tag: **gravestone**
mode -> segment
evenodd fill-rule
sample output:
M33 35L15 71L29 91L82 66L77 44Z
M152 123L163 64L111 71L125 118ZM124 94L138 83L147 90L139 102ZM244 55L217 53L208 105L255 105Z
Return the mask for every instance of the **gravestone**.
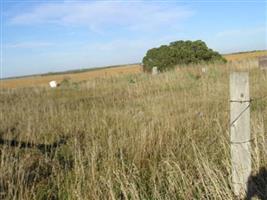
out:
M50 81L49 84L51 88L56 88L58 85L56 81Z
M157 75L158 74L158 70L157 67L153 67L152 70L152 75Z
M203 72L201 73L207 73L207 68L206 67L202 67L201 71Z

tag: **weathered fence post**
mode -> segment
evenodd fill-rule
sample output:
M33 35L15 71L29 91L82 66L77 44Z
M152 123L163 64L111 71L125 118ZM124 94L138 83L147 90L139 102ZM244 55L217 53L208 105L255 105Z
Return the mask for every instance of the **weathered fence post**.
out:
M236 196L242 197L246 194L247 188L247 184L249 177L251 173L251 163L250 140L251 142L250 133L250 108L249 85L249 76L247 72L235 72L230 75L230 117L231 151L232 173L232 181L233 191Z

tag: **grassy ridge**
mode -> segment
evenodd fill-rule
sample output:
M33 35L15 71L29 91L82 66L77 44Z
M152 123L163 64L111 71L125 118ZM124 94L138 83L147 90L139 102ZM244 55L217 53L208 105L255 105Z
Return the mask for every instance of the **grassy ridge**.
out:
M2 142L0 149L0 194L2 199L160 199L236 199L231 192L231 184L229 131L229 92L228 79L230 71L237 70L246 70L250 71L251 98L267 95L266 74L259 70L255 61L245 61L241 63L232 63L228 65L191 66L155 76L151 76L147 74L122 74L115 77L95 78L76 84L69 83L60 88L52 90L47 88L29 88L13 90L4 89L0 95L0 131ZM267 165L266 147L267 105L266 99L261 99L252 104L251 113L252 137L256 139L252 142L253 156L253 172L256 174L260 168ZM20 141L27 142L32 145L22 147ZM201 73L201 67L207 67L207 73Z

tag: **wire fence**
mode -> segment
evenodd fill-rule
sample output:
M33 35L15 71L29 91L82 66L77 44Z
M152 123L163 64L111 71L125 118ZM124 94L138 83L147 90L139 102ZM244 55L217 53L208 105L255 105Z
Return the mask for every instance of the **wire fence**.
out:
M238 121L241 117L243 113L249 109L253 103L258 102L256 101L266 100L267 103L267 95L265 95L263 96L252 98L249 99L251 100L243 101L234 101L230 100L229 102L247 103L249 103L240 113L234 120L230 122L229 127L230 130L230 127L234 125L234 123ZM232 144L240 144L254 141L257 138L251 138L251 139L246 141L240 142L235 142L231 141L228 139L226 140L229 145ZM215 136L208 145L212 145L219 139L219 135L215 135ZM229 112L228 108L227 111L228 112ZM267 154L267 151L266 152Z

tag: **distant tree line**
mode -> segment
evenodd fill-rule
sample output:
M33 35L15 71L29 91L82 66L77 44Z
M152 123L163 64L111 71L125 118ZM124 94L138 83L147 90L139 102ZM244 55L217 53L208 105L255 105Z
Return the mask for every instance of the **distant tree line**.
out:
M168 45L163 45L158 48L153 48L148 50L142 62L143 62L144 71L151 71L153 67L157 67L159 71L165 71L173 68L177 65L194 63L195 64L205 62L226 62L226 59L222 57L219 53L207 47L204 41L199 40L195 41L183 41L181 40L179 41L172 42Z

